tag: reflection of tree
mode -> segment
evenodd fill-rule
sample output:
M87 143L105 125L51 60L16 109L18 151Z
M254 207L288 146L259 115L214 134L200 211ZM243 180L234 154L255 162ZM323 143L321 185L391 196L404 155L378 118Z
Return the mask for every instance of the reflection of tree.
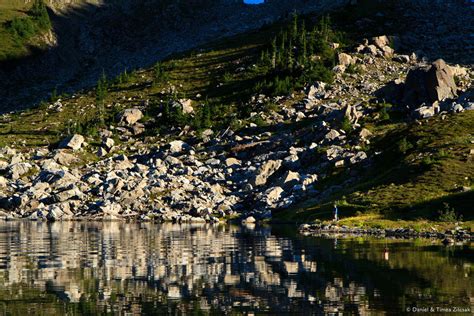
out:
M373 286L378 280L384 280L384 274L390 277L401 275L416 276L408 287L391 280L388 285L399 287L395 292L397 296L404 295L407 288L411 291L424 291L430 287L440 288L446 286L448 296L470 289L470 273L465 280L460 268L460 260L454 260L435 251L417 252L404 246L400 252L392 252L388 262L382 260L379 243L341 242L338 252L333 252L331 241L325 240L297 241L272 235L269 229L248 230L230 226L217 227L138 224L125 224L116 222L96 223L69 222L48 224L39 222L6 222L0 225L0 302L8 303L8 308L19 312L26 311L27 306L47 306L53 315L67 310L82 314L94 314L109 311L116 313L127 311L133 313L175 310L197 309L222 311L267 309L329 312L335 309L363 313L368 310L370 301L378 300L382 302L386 294L382 285ZM379 289L382 298L373 297ZM431 267L425 267L428 260Z

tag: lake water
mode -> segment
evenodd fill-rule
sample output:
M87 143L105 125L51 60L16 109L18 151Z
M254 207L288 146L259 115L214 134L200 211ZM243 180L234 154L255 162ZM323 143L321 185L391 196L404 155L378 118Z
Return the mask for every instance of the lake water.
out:
M63 223L19 222L0 222L0 315L105 315L220 314L225 313L240 314L288 312L306 315L339 312L346 314L371 314L379 312L398 314L413 306L474 309L473 286L473 268L474 254L472 245L445 247L436 242L365 239L347 239L343 240L298 236L294 227L282 226L263 227L159 225L145 224L67 222Z

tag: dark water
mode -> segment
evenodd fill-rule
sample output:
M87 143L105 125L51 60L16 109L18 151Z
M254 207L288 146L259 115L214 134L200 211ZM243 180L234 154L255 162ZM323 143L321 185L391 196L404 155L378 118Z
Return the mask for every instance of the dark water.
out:
M414 306L473 309L473 268L474 254L472 245L447 247L424 241L390 241L371 239L340 240L297 236L292 227L276 226L271 227L199 226L106 223L66 223L0 222L0 315L133 315L148 314L152 315L261 314L325 314L338 312L342 314L399 314Z

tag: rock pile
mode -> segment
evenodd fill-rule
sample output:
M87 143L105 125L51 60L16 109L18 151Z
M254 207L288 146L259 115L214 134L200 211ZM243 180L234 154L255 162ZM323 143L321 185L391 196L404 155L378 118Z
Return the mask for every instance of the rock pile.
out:
M355 54L339 53L339 61L344 68L354 65L360 68L361 73L339 72L331 86L318 82L308 85L302 92L306 95L303 99L287 96L270 97L256 94L248 103L252 117L260 117L263 121L276 127L273 131L259 131L252 122L246 131L235 133L229 129L224 132L204 131L201 138L167 140L135 136L141 134L146 127L140 121L143 117L143 108L136 107L124 110L118 117L119 125L100 132L100 141L87 139L81 135L73 135L65 139L57 149L42 148L20 152L7 147L0 150L0 208L2 217L56 220L81 218L94 219L126 219L172 221L217 221L221 218L239 216L257 219L269 218L274 210L282 209L306 199L323 200L342 187L357 182L357 169L370 165L373 153L364 150L373 135L360 121L366 116L373 115L376 110L370 103L377 91L401 74L408 73L404 92L406 97L420 100L430 99L430 109L415 108L423 118L441 111L445 103L435 104L442 99L460 96L452 105L455 112L474 107L472 90L464 92L453 80L454 72L460 76L470 76L470 71L452 67L439 60L428 67L416 64L416 59L396 54L391 47L395 45L398 39L380 36L363 43ZM345 168L348 175L344 182L318 191L316 185L337 168ZM80 155L86 152L95 152L100 158L97 162L81 163ZM179 105L190 112L194 109L191 100L179 100ZM288 124L302 121L306 123L297 129L287 128ZM269 102L276 104L276 108L268 111L262 109Z

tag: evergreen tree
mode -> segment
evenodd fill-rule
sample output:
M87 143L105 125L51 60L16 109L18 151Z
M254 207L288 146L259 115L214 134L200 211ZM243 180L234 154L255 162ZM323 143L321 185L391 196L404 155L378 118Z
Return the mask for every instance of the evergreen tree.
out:
M50 28L51 24L51 22L47 11L47 7L43 0L35 0L30 10L30 14L34 17L38 24L39 28L43 30L48 29Z
M275 37L272 42L272 66L275 70L276 67L277 61L277 41L276 37Z
M98 108L99 116L99 120L101 124L104 124L104 120L105 110L104 103L106 96L107 98L108 90L108 84L106 76L104 71L103 70L102 76L99 78L96 89L96 100Z

